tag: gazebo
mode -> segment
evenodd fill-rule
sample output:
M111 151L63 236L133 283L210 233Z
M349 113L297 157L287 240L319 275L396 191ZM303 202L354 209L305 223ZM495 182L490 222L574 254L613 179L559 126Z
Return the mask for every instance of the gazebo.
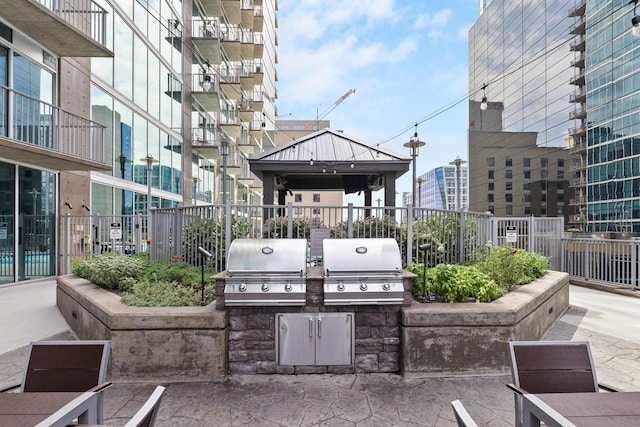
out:
M384 188L384 206L395 206L396 180L409 170L411 159L366 143L329 128L326 128L266 151L252 155L249 159L250 170L262 180L264 192L263 201L265 205L274 205L274 192L278 191L278 205L284 205L287 191L300 190L343 190L345 194L364 192L365 206L372 207L372 192Z

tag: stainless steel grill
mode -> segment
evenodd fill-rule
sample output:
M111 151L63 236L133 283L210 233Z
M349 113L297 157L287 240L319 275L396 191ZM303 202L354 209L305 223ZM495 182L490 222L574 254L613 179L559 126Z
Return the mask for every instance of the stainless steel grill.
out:
M286 306L305 305L306 299L306 284L307 244L305 239L236 239L231 243L227 259L226 280L224 292L226 306Z
M402 304L404 297L404 290L402 278L402 265L400 252L397 242L392 238L367 239L324 239L323 244L324 282L324 305Z

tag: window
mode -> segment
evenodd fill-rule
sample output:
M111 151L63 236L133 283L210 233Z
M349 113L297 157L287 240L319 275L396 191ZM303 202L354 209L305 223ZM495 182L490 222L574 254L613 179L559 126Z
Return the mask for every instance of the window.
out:
M530 167L531 165L531 159L529 158L523 158L523 166L526 167Z
M315 203L319 203L320 201L320 194L318 193L314 193L313 196L313 202Z
M508 167L512 167L513 165L512 159L510 158L506 158L505 161L505 166Z
M548 163L548 158L541 158L541 167L547 167Z
M487 161L488 166L492 167L495 166L495 158L493 157L489 157L488 156Z
M563 168L564 166L564 159L558 159L557 162L557 164L559 168Z
M488 179L494 179L494 172L493 170L489 170L488 173Z
M488 191L494 191L494 183L492 182L490 183L488 183Z
M508 181L510 182L506 182L505 186L505 190L508 191L512 190L513 186L512 182Z
M302 194L300 193L295 193L294 197L294 201L298 203L302 202Z
M494 202L494 195L493 193L489 193L488 196L488 202Z
M512 179L513 175L512 170L510 169L506 170L505 171L505 178L508 179Z
M508 215L513 215L513 206L511 205L506 205L505 208L505 214Z
M508 203L512 203L513 201L513 197L512 193L506 193L505 196L505 201Z
M525 179L531 179L531 171L529 170L525 170L523 173L524 180Z

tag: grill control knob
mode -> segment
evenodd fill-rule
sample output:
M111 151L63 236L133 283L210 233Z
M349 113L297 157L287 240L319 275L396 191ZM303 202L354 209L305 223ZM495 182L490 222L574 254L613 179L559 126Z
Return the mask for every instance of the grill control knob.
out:
M367 289L368 288L366 283L361 283L360 286L360 290L362 291L366 291Z
M344 292L345 287L343 283L339 283L337 286L337 290L342 292L343 290Z
M269 285L265 283L264 283L261 288L263 292L268 292L269 290Z
M241 283L238 288L240 292L245 292L247 288L245 284L243 283Z
M385 282L382 286L383 290L385 291L389 291L390 289L390 284L386 283Z
M292 290L292 285L290 283L286 283L284 289L287 292L291 292Z

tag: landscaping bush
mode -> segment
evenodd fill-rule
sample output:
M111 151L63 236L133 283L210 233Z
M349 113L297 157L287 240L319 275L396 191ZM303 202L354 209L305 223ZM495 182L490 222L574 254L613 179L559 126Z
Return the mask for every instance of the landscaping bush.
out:
M515 249L504 246L492 248L490 255L478 263L478 267L492 278L499 286L503 286L510 290L515 286L528 283L544 275L548 268L548 259L541 255L529 252L522 249Z
M122 302L129 305L140 306L196 306L200 304L201 298L201 281L202 275L201 268L193 266L187 263L165 263L157 261L148 262L148 254L138 254L130 256L106 253L98 255L93 255L89 260L78 260L73 263L73 273L90 281L101 287L111 290L122 295ZM210 277L216 272L212 269L205 267L205 303L211 303L215 298L215 283Z
M503 287L510 291L515 286L528 283L544 275L548 268L548 259L541 255L507 247L495 247L486 258L472 265L440 264L435 267L424 270L423 264L413 264L406 269L417 276L412 283L412 295L419 299L425 299L430 295L435 295L446 302L459 301L466 301L470 298L482 302L489 302L503 296Z

